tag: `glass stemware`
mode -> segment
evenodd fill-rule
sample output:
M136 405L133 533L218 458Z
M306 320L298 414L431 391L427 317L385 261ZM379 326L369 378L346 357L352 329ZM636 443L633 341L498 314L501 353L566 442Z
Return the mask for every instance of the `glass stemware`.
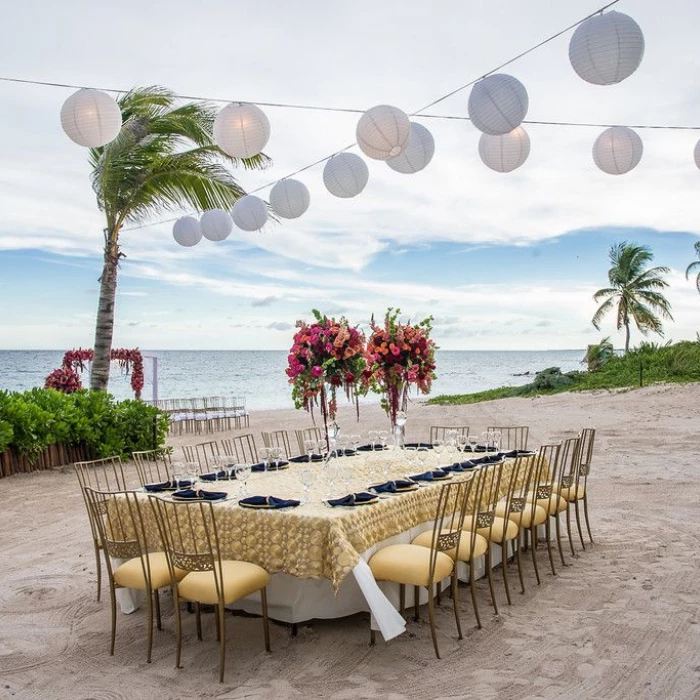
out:
M427 462L429 458L429 451L427 447L418 447L416 451L417 459L421 469L425 469Z
M380 441L382 446L382 450L384 450L388 439L389 433L387 430L382 429L377 431L377 437L378 437Z
M469 443L469 437L461 432L457 438L458 449L463 453L465 452L467 444Z
M304 441L304 448L308 456L308 461L311 462L314 454L318 446L316 441L312 439L308 439Z
M240 482L240 493L242 497L248 496L247 481L251 473L252 465L248 462L238 462L235 466L236 479Z
M372 449L372 451L374 451L378 438L378 431L376 430L369 430L368 433L369 442L370 442Z
M263 466L263 471L267 472L269 468L270 448L264 447L259 450L258 455Z
M432 442L433 446L433 451L437 458L437 467L440 468L442 455L445 449L445 444L443 440L436 440Z
M274 466L276 470L278 468L281 460L282 460L283 452L281 447L277 446L268 448L268 453L270 464Z
M361 435L357 434L351 434L350 438L354 451L355 449L356 451L360 444L361 440Z
M304 492L303 503L305 504L310 502L310 491L314 484L316 479L316 469L310 464L303 464L298 472L300 481Z
M468 436L468 440L472 453L476 452L476 448L478 444L478 436L475 434L471 434L469 435Z
M180 482L184 479L185 475L185 466L183 462L176 461L172 463L172 478L176 488L180 489Z
M185 472L187 477L190 481L190 488L195 488L196 483L199 475L199 464L196 462L185 462Z

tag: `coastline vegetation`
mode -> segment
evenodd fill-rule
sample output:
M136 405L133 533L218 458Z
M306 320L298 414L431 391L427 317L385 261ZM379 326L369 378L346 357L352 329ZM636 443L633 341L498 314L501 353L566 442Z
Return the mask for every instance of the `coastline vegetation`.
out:
M502 387L470 394L454 395L442 395L431 398L427 403L434 405L461 405L512 397L531 397L545 394L602 389L634 388L655 383L683 383L700 382L700 335L696 341L682 341L674 344L670 342L662 345L646 341L623 355L612 355L595 369L563 373L556 366L537 373L533 382L520 386Z

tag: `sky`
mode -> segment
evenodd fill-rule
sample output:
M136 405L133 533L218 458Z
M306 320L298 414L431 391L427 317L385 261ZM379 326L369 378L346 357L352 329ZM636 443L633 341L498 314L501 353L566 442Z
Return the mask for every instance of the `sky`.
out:
M114 347L193 349L287 349L297 320L311 318L311 308L361 324L399 306L407 319L434 316L434 337L443 349L579 349L609 334L618 347L624 343L611 315L597 332L591 325L594 291L607 285L609 246L624 240L651 246L655 265L667 265L674 321L666 324L665 339L694 339L700 327L700 294L684 274L700 235L700 173L692 158L699 131L638 129L645 147L641 163L627 175L609 176L595 168L590 147L603 128L525 125L532 142L530 158L520 169L504 175L489 170L478 157L479 132L468 121L419 118L435 137L436 153L428 168L416 175L403 175L367 158L371 178L363 193L352 199L335 199L323 186L321 165L297 176L310 189L311 207L301 219L268 224L261 232L235 231L226 241L183 248L174 243L171 222L123 231ZM69 0L57 3L16 3L4 13L4 39L0 46L0 76L117 89L156 84L180 94L219 100L286 103L363 109L391 103L409 113L471 81L604 5L603 0L466 2L456 0L249 2L202 0L196 5L179 1L100 3ZM72 143L60 129L60 105L75 90L0 82L0 349L63 349L92 346L104 222L91 189L86 150ZM700 6L690 0L622 0L613 8L634 17L645 34L646 52L638 71L618 85L602 87L583 82L567 60L571 31L503 69L523 82L529 93L529 120L700 126L700 57L695 29L700 22ZM353 143L358 115L264 106L273 130L265 152L274 162L265 172L236 171L240 184L250 192ZM429 109L433 115L467 116L468 88Z

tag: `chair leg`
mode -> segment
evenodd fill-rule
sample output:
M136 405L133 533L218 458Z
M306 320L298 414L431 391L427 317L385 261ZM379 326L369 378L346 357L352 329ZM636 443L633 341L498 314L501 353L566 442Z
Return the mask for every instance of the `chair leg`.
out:
M556 576L556 572L555 568L552 548L551 535L551 527L550 516L548 515L545 523L546 537L546 541L551 570L553 576Z
M489 541L489 546L486 553L486 564L488 580L491 598L494 609L494 614L499 614L495 594L493 582L492 568L491 553L491 544Z
M576 521L579 537L584 552L586 548L582 529L579 503L579 499L576 499L574 503L575 511Z
M201 613L201 607L199 602L195 602L196 625L197 635L198 641L202 641L203 637L202 636Z
M501 543L502 561L502 569L504 584L505 591L508 605L512 605L509 588L507 573L507 540L504 539Z
M370 628L370 646L375 646L376 644L376 634L374 630Z
M217 614L215 615L216 625L216 641L220 643L221 637L221 624L220 619L218 614L218 610L217 609Z
M175 620L176 642L176 668L181 668L180 662L181 660L182 633L181 616L179 598L175 589L173 587L173 596Z
M432 638L435 652L438 659L440 659L440 656L437 638L436 631L434 616L434 611L433 592L429 586L428 591L428 612Z
M98 542L94 539L94 548L96 565L97 585L97 602L100 602L101 598L101 589L102 569L100 553L100 548Z
M420 590L419 586L414 586L414 621L419 621L420 617L419 600Z
M225 669L225 655L226 637L224 613L224 606L222 601L217 606L217 616L219 620L220 634L220 638L219 642L220 648L220 677L219 682L223 684ZM199 602L196 607L199 614Z
M523 574L521 558L521 553L519 544L520 540L520 532L518 537L513 540L516 551L516 559L518 571L519 578L521 587L521 593L525 593L524 579Z
M162 632L162 623L160 603L159 589L153 590L154 600L154 606L156 614L156 619L157 629Z
M441 586L439 581L436 585L436 602L438 606L441 606Z
M399 595L399 613L403 616L405 612L405 597L406 589L405 584L400 584Z
M261 598L263 618L263 625L265 644L265 648L267 652L271 652L268 610L267 596L266 587L261 590Z
M463 639L460 620L458 602L458 584L456 572L456 566L451 579L451 595L453 602L453 606L458 634L458 639Z
M560 521L559 514L558 512L553 515L555 519L556 531L557 544L560 557L563 566L566 567L568 566L564 558L563 549L561 541L561 526Z
M537 537L536 530L536 526L532 525L529 531L530 535L530 540L532 541L531 552L532 560L535 573L536 577L537 585L540 585L541 583L540 577L538 569L537 555L536 538Z
M152 592L147 590L146 592L147 606L147 663L151 663L151 657L153 634L153 618L154 598Z
M475 588L474 571L474 561L472 560L468 563L469 567L469 582L471 598L478 629L481 629L482 627L479 614L477 601Z
M114 655L116 631L116 597L115 593L114 584L110 580L110 596L111 618L111 632L110 655Z
M589 537L591 543L594 544L594 541L592 537L590 525L589 520L588 509L588 505L587 494L585 494L583 498L583 503L584 515L587 529Z
M566 515L567 534L570 546L572 557L576 557L577 556L576 552L574 548L573 540L571 528L571 508L570 504L567 504Z

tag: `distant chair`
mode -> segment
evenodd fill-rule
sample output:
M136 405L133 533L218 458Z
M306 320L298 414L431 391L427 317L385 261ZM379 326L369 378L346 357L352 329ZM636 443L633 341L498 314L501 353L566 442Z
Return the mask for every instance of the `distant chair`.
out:
M265 447L276 447L280 448L285 452L284 456L288 459L293 456L291 449L288 431L284 430L276 430L278 431L266 432L262 432L262 440Z
M141 485L149 483L160 483L169 480L171 476L172 470L171 460L169 451L163 447L155 450L133 452L132 457L134 460Z
M74 462L74 466L88 515L95 553L97 581L97 601L101 600L101 590L102 568L100 553L102 546L98 525L93 516L93 511L87 499L86 489L90 488L96 491L109 492L126 490L126 482L122 463L119 455L95 460Z
M219 445L217 441L209 441L190 445L183 445L182 448L186 462L196 462L202 470L209 470L211 459L220 455Z
M529 427L525 426L488 426L486 431L498 431L502 434L499 445L501 449L510 450L526 450L529 436Z
M256 444L252 434L246 434L229 439L225 439L220 442L223 449L224 454L235 456L237 461L254 463L257 462L258 454Z
M299 449L299 454L308 454L304 444L308 440L315 440L319 446L319 452L325 452L325 441L321 429L317 427L309 428L295 431Z
M469 426L430 426L430 442L432 443L438 440L445 440L445 435L450 431L456 431L457 434L467 436L469 433Z

